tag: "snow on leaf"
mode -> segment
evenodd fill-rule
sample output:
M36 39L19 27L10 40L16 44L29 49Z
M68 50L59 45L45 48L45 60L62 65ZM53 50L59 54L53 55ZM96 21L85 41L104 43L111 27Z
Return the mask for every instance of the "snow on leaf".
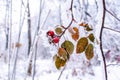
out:
M73 27L73 30L76 32L72 34L72 39L76 40L74 41L78 40L79 36L79 31L77 27Z
M61 44L61 47L65 49L68 54L72 54L74 49L74 46L72 42L67 40L65 41Z
M85 52L86 57L88 60L92 59L94 55L93 46L92 44L89 44Z
M79 31L77 27L73 27L73 30L77 33L79 33Z
M65 60L67 57L67 53L65 49L63 48L59 48L58 52L59 56L64 58Z
M86 48L88 44L88 39L85 37L81 37L83 38L80 38L77 44L76 49L76 53L82 53Z
M56 68L59 69L65 65L66 64L66 60L64 60L57 56L55 63Z

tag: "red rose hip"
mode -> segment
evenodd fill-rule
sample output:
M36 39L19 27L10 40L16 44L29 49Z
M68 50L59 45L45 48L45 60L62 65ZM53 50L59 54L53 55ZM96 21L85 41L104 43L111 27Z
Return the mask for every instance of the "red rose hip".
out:
M53 39L53 43L58 43L59 42L59 38L58 37L54 37Z
M54 32L50 30L50 31L47 32L47 35L53 37L54 36Z

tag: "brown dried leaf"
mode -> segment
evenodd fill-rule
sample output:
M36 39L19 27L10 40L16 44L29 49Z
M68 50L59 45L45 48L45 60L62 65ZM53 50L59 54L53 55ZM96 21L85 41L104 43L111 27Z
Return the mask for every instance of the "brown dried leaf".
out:
M87 24L83 22L78 25L81 26L86 27Z
M22 44L17 42L15 46L15 47L19 48L23 45Z
M72 39L76 40L74 41L78 40L79 36L79 34L75 33L76 34L72 34Z
M76 53L82 53L86 48L88 44L88 39L85 37L81 37L83 38L80 38L77 44L76 49Z
M63 59L67 59L67 53L65 49L63 48L59 48L58 52L59 56L65 58Z
M79 33L79 31L77 27L73 27L73 30L77 33Z

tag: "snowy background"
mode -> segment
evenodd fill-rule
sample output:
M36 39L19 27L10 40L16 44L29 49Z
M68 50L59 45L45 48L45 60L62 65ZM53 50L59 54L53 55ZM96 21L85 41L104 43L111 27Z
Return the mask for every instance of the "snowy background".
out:
M58 78L62 70L63 69L57 70L54 64L53 56L57 53L57 49L55 45L50 45L46 36L46 32L49 30L54 30L54 29L57 25L61 25L67 26L71 20L69 8L70 8L71 0L5 0L0 0L0 80L48 80L58 80ZM106 11L105 26L108 28L104 28L103 33L102 39L104 54L105 54L107 66L108 80L120 80L120 43L120 20L118 20L120 17L120 1L118 0L113 1L111 0L106 0L106 7L111 13L115 15L118 19L117 19L107 12ZM102 61L99 55L101 54L95 47L95 55L93 59L92 59L90 63L88 63L83 54L78 55L74 54L71 56L70 60L67 64L66 68L63 73L60 79L61 80L104 80L104 72L102 66L101 68ZM100 19L102 18L102 14L101 13L102 9L101 5L102 0L74 0L73 7L73 11L74 17L78 23L79 23L83 21L87 22L92 25L93 29L93 34L94 32L96 39L96 43L98 39L98 44L95 43L95 45L99 45L98 34L97 34L100 28ZM26 75L26 71L28 62L28 24L27 22L28 18L31 20L31 25L32 43L34 40L34 35L36 34L37 26L38 28L39 12L41 9L40 22L40 32L37 38L38 38L37 45L37 50L32 51L37 53L37 54L35 66L35 78L33 79L33 74L31 75ZM6 32L9 27L12 23L11 42L12 45L11 54L8 54L9 50L5 48L6 44ZM18 52L17 51L16 53L17 49L15 46L18 41L20 31L20 27L22 27L21 31L20 40L21 41L19 41L22 46L19 47ZM31 16L27 17L27 13L28 11L26 7L26 6L28 2L26 1L29 1L30 11ZM70 40L72 41L76 44L69 36L70 34L66 31L65 37ZM80 35L82 36L86 35L86 34L81 27L80 30ZM16 69L14 69L16 55L18 53L16 65ZM73 24L72 26L77 26L77 24ZM33 62L34 60L34 54L33 56ZM12 8L11 5L11 1L12 1ZM61 38L61 42L63 41ZM10 77L11 79L7 78ZM15 78L12 77L14 76Z

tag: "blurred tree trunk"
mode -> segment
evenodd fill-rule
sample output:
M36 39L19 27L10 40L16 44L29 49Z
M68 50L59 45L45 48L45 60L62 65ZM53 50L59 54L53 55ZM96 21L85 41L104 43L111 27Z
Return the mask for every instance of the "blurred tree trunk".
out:
M28 27L28 56L30 52L31 42L31 19L30 10L29 1L27 5L28 11L28 15L27 13L28 21L27 19Z

